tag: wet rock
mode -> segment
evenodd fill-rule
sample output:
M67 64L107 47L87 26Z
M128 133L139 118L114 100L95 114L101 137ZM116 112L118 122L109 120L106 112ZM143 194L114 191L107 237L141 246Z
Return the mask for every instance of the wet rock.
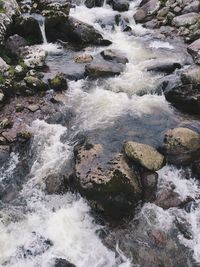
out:
M7 161L10 155L10 148L9 146L1 145L0 146L0 165L1 165Z
M52 12L53 13L57 12L57 11L65 13L67 16L69 13L71 5L71 1L69 0L60 0L56 1L52 0L34 0L35 5L35 9L41 11L47 11L47 10Z
M76 267L76 266L65 259L57 258L55 261L55 266L53 267Z
M164 209L168 209L174 207L178 207L182 206L185 202L182 200L181 199L178 193L175 192L171 189L166 188L157 193L157 196L155 201L154 202L157 206L162 207Z
M185 6L182 12L183 14L193 12L198 13L200 9L200 4L198 0L194 1L196 0L193 1Z
M46 190L48 194L60 194L64 192L65 188L64 180L64 176L54 173L50 173L45 179Z
M186 14L185 14L178 16L173 19L172 24L176 27L180 27L184 26L184 27L193 25L194 24L197 22L199 18L199 14L197 13L188 13Z
M134 15L134 19L136 23L142 23L146 21L147 16L146 12L142 9L140 9L142 8L138 9Z
M40 29L38 22L35 18L26 16L20 16L15 18L12 28L12 32L13 34L17 34L28 40L32 44L38 44L42 43L42 37Z
M36 77L32 76L27 76L29 77L25 77L24 80L27 85L28 86L33 89L37 91L44 91L48 90L48 86L47 83L46 83L42 80Z
M14 35L9 37L7 41L6 42L6 46L11 52L11 53L19 56L20 54L20 48L28 45L28 42L22 37L17 34Z
M113 10L120 11L118 12L128 11L129 7L129 1L127 0L113 0L112 3Z
M118 219L130 213L134 208L136 206L142 195L142 191L140 183L136 174L128 165L122 154L117 154L111 161L105 161L105 156L102 145L98 144L92 145L87 144L82 147L78 148L75 154L76 161L75 168L75 179L80 192L88 199L93 207L107 216Z
M85 3L86 7L89 8L98 7L102 7L104 2L104 0L86 0Z
M105 77L119 75L123 70L123 65L119 64L116 64L107 62L103 63L105 62L101 63L91 63L86 65L85 68L85 72L86 76L93 78L96 78Z
M22 143L26 142L30 140L32 136L32 133L30 131L24 130L25 131L21 131L17 133L17 140Z
M143 9L146 13L147 15L151 15L155 13L159 10L160 5L160 1L156 0L147 0L149 1L141 2L140 5L141 9Z
M157 186L158 174L156 172L148 171L144 171L141 175L141 182L143 189L144 197L145 201L150 202L148 201L152 201L156 198L155 197Z
M3 118L0 122L0 129L4 129L9 128L12 126L12 122L7 118Z
M193 162L193 160L197 159L199 158L200 146L200 135L196 132L190 129L182 127L178 127L167 131L165 135L164 142L164 147L165 149L168 162L175 164L189 164Z
M20 112L23 111L25 107L21 104L17 104L15 108L16 110L16 112Z
M127 157L131 160L137 163L145 168L149 170L153 170L154 171L158 170L162 168L164 164L164 156L157 151L157 150L152 147L148 145L131 141L127 141L129 142L125 142L124 147L124 152Z
M193 235L192 231L191 226L186 220L185 218L176 217L175 219L175 223L180 232L184 237L185 238L189 240L193 239L194 238Z
M105 50L101 52L101 56L106 60L113 61L119 63L125 64L128 63L128 59L118 50L112 49L109 49Z
M75 62L78 63L83 64L84 63L88 63L92 61L93 59L93 57L91 55L87 54L83 53L85 54L80 54L75 56L74 59Z
M193 43L188 46L188 51L192 56L193 57L196 64L200 64L200 39L197 40L193 42Z
M194 65L186 69L181 73L181 79L184 85L185 84L192 84L196 85L200 84L200 66Z
M34 112L38 111L40 108L38 105L29 105L27 108L29 111Z
M200 177L200 161L195 161L197 162L194 162L193 166L193 170L194 172L198 177L199 179Z
M173 73L176 69L180 69L181 68L181 64L175 59L167 59L163 60L157 59L159 60L152 60L147 67L146 66L147 71L162 72L169 74Z
M49 82L51 89L55 89L53 90L58 91L67 90L68 88L68 84L66 79L64 75L62 74L57 74L54 78L50 79Z

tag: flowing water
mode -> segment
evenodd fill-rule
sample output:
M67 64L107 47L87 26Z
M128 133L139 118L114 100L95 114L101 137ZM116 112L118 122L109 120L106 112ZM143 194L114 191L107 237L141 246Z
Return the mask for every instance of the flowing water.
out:
M146 71L145 67L156 57L165 57L167 50L167 55L173 56L175 52L173 43L149 39L151 32L135 24L132 15L139 1L135 1L131 5L130 10L122 15L128 18L135 34L134 36L122 31L120 26L113 29L112 25L104 28L100 26L103 19L108 21L117 14L107 4L100 8L87 9L84 5L80 5L70 11L72 16L92 25L100 31L106 39L111 39L112 45L108 48L119 49L128 57L129 61L124 72L119 76L95 82L82 79L69 82L69 89L62 100L65 105L74 110L75 116L69 128L58 124L49 124L45 121L35 120L30 127L34 135L31 145L29 158L31 163L30 170L16 199L9 203L0 202L0 266L19 267L34 267L38 266L47 267L54 266L54 258L65 258L79 267L127 267L134 266L135 260L124 256L123 250L118 247L116 241L116 249L112 250L104 245L98 233L105 228L97 224L90 213L90 209L86 201L78 195L68 193L61 195L46 195L44 189L44 178L50 173L59 173L68 163L72 157L77 134L83 133L93 143L105 143L110 154L120 151L123 141L129 139L151 144L157 147L161 146L164 131L181 123L189 123L191 119L174 110L161 94L156 94L156 89L162 77ZM148 202L141 210L150 225L148 211L153 210L158 221L151 226L167 232L173 223L175 214L185 218L190 225L193 238L189 240L180 234L179 241L192 251L194 259L200 263L200 234L199 230L200 222L200 213L199 203L197 199L190 212L173 208L165 211ZM49 52L47 63L50 69L49 76L58 71L72 73L76 71L81 73L82 69L73 63L73 58L80 52L62 48L54 44L47 44L43 19L38 18L44 44L40 46ZM184 201L189 195L194 200L198 198L199 184L195 179L188 180L184 172L172 166L166 166L159 172L159 189L166 187L171 183L175 184L175 189ZM12 153L9 163L1 168L1 184L9 180L14 180L15 169L20 161L18 153ZM101 47L89 47L83 52L96 56L105 48Z

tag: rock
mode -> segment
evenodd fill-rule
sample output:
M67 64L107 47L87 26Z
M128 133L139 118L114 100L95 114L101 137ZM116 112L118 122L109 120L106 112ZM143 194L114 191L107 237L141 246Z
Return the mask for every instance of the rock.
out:
M128 59L118 50L112 49L109 49L105 50L101 52L101 56L106 60L113 61L119 63L125 64L128 63Z
M23 131L21 131L17 133L17 137L18 141L23 143L29 141L31 139L32 135L33 134L29 131L25 130Z
M156 192L157 186L158 174L156 172L148 171L144 171L141 175L141 183L143 188L144 198L146 202L149 202L155 199Z
M134 19L136 23L141 23L146 22L147 15L145 11L144 10L140 8L141 9L138 9L134 15Z
M12 126L12 122L7 118L4 118L4 119L0 121L0 129L4 129L9 128Z
M98 7L102 7L104 2L104 0L86 0L85 3L86 7L89 8Z
M55 264L54 267L76 267L76 266L65 259L58 258L55 260Z
M46 83L42 80L36 77L32 76L28 76L24 78L24 80L28 87L29 87L36 90L37 91L44 91L48 90L48 87L47 83Z
M4 73L5 71L9 69L9 65L0 57L0 73Z
M145 168L149 170L156 171L162 168L165 162L164 157L164 156L157 151L157 150L150 146L146 144L139 143L131 141L129 141L124 143L124 152L127 157L134 162L138 163L140 165Z
M98 31L92 26L88 24L69 16L67 18L65 17L61 17L54 14L54 16L47 17L45 22L46 28L47 37L48 41L55 41L59 39L63 41L67 41L79 44L80 45L92 44L99 45L110 45L111 43L110 41L106 40L104 40L102 36L99 31Z
M93 59L93 57L91 55L87 54L83 53L85 54L80 54L75 56L74 59L75 62L78 63L83 64L84 63L88 63L92 61Z
M177 69L180 69L182 64L175 59L170 59L170 58L168 59L164 59L166 60L161 59L153 60L148 64L147 65L146 70L149 71L159 72L163 72L167 74L170 74L174 72L176 68Z
M9 146L1 145L0 146L0 167L3 163L7 162L8 159L10 155L10 148Z
M194 1L191 2L193 3L190 3L184 7L183 11L181 12L184 14L192 12L198 13L200 10L200 4L198 0L194 0Z
M19 56L20 54L20 48L28 45L28 42L22 37L17 34L14 35L9 37L7 41L6 42L6 46L11 52L11 53Z
M62 12L67 15L69 14L70 9L71 5L71 1L69 0L60 0L56 1L52 0L34 0L34 1L36 5L36 9L40 11L49 11L53 13L58 12Z
M30 105L26 108L30 111L33 112L35 112L41 108L37 105Z
M154 202L157 206L162 207L164 209L168 209L174 207L179 207L183 205L184 205L185 201L181 200L179 194L170 189L167 188L162 190L158 193L157 192L157 197L155 201Z
M117 219L119 219L131 213L141 198L142 194L142 191L139 179L133 169L129 167L125 159L122 154L118 154L110 161L106 161L103 147L99 144L91 145L87 144L82 147L78 148L75 154L76 163L75 166L75 178L79 192L89 200L93 207L107 216Z
M86 76L93 78L96 78L105 77L118 75L123 71L123 67L121 64L117 64L105 62L101 63L93 63L95 62L88 64L85 67L85 72Z
M188 51L192 56L193 57L196 64L200 64L200 39L197 40L193 42L193 43L188 46Z
M200 135L196 132L190 129L182 127L178 127L178 128L171 129L166 132L164 140L164 146L166 153L167 159L169 163L178 164L183 164L183 165L192 163L194 160L199 158L200 146Z
M118 12L128 11L129 7L129 1L127 0L113 0L112 3L113 10L120 11Z
M198 21L199 17L199 14L197 13L192 12L192 13L185 14L175 17L174 18L172 22L172 24L176 27L180 27L185 26L183 27L189 26L194 24Z
M42 43L43 40L38 21L33 17L29 16L20 16L15 18L12 28L12 33L15 34L19 35L24 38L30 40L28 41L32 44L38 44Z
M58 91L67 90L68 88L68 84L66 79L64 75L62 74L57 74L54 78L50 79L49 82L51 89L55 89L53 90Z
M45 179L46 190L48 194L60 194L64 192L65 190L64 177L61 175L53 173L49 173Z
M195 161L197 162L194 162L193 166L193 170L194 172L198 177L199 179L200 177L200 161Z
M18 4L16 0L8 0L1 2L2 4L2 8L3 12L0 12L0 43L1 45L5 43L5 37L7 33L7 32L11 25L13 21L13 19L12 19L14 15L18 15L20 13Z
M196 85L200 84L200 66L194 65L186 69L181 73L181 79L183 83L183 84L187 85L185 84L192 84Z
M4 102L5 97L4 93L0 90L0 104Z
M20 50L20 57L22 58L25 65L30 68L39 68L44 66L45 65L45 61L47 54L48 53L41 48L37 46L25 46L27 47L22 47L24 48Z

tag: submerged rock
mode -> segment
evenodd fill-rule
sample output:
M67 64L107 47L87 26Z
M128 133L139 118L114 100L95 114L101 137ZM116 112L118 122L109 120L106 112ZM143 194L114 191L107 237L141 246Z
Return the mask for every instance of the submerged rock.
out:
M125 64L129 62L128 61L127 57L124 56L119 50L113 49L109 49L105 50L101 52L101 56L106 60L113 61L119 63Z
M167 131L165 135L164 142L164 148L166 152L167 159L169 163L178 164L189 164L191 163L196 159L200 158L200 134L190 129L182 127L178 127L180 128L175 128Z
M86 65L85 68L85 72L86 76L93 78L107 77L112 76L119 75L123 70L123 65L119 64L116 63L116 64L108 62L104 61L106 62L98 63L93 62L91 63Z
M76 154L75 177L80 193L88 199L94 208L108 216L118 219L132 212L135 207L142 196L142 189L137 175L132 168L130 168L122 154L117 154L111 161L105 161L105 156L103 152L103 147L99 144L91 145L87 144L77 150Z
M157 151L157 150L152 147L148 145L131 141L129 141L124 144L124 151L126 156L131 160L139 164L145 168L149 170L157 171L163 167L165 160L164 161L164 156Z

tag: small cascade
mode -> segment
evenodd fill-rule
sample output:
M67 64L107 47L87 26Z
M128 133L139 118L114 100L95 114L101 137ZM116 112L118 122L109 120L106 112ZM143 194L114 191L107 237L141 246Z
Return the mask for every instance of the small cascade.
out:
M45 19L46 18L42 17L43 19L38 21L41 33L42 34L43 44L47 44L48 42L47 41L45 29Z

